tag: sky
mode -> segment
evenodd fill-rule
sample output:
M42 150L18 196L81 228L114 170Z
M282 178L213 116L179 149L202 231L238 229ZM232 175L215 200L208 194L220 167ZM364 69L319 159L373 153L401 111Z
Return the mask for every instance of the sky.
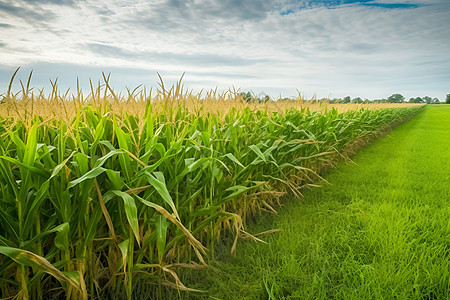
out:
M168 86L183 77L184 88L196 92L210 89L252 91L257 95L267 94L273 97L297 97L299 92L306 98L341 98L347 96L374 99L386 98L393 93L402 93L406 98L429 95L443 100L450 91L450 0L308 0L47 0L0 0L0 95L6 92L12 74L20 66L12 91L19 91L19 79L25 81L33 69L32 87L49 92L50 81L58 80L60 89L76 92L77 79L86 95L89 91L89 78L95 83L102 79L102 72L111 73L111 85L117 92L143 84L148 88L158 88L158 72Z

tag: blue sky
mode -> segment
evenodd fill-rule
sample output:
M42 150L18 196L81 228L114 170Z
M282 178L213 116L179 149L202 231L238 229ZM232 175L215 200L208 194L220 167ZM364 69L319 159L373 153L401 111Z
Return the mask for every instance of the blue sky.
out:
M347 95L372 99L385 98L394 93L403 93L407 98L428 95L443 100L450 89L450 1L446 0L332 0L297 1L291 0L185 0L115 0L0 0L0 94L5 92L12 74L19 65L18 79L26 80L29 72L34 69L32 87L49 89L49 81L57 78L61 89L75 89L77 76L85 93L89 93L89 78L96 82L102 78L102 72L111 73L112 86L118 91L143 84L148 88L157 86L159 72L168 84L175 82L185 72L183 83L189 90L239 88L244 91L252 90L257 94L267 93L274 97L291 97L297 95L297 90L307 97L343 97ZM13 90L20 90L17 81Z

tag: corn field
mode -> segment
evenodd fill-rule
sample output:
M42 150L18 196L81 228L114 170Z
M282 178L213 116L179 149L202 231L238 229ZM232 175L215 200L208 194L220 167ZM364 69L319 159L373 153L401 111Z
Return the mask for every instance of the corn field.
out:
M189 289L177 277L177 268L203 269L207 267L205 259L214 255L214 247L223 235L233 236L232 255L240 237L258 238L245 232L245 221L260 211L273 212L284 194L301 196L302 189L314 186L322 180L319 172L344 155L343 151L353 142L395 121L401 120L419 111L420 107L368 109L360 108L341 112L330 107L314 112L309 107L273 109L264 104L249 106L231 92L227 97L210 92L205 99L184 92L179 83L168 91L162 84L153 96L130 90L127 96L116 95L107 84L94 88L86 98L80 92L71 96L59 93L55 84L52 94L46 97L30 92L28 83L20 93L12 94L9 89L1 105L0 126L0 282L2 298L32 299L57 297L71 299L104 298L113 295L130 299L137 283L142 280L179 289Z

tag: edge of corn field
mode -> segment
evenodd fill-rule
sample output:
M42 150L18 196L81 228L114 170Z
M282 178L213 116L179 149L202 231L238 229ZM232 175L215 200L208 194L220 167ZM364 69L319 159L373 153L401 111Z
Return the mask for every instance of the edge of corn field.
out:
M265 210L274 212L281 196L289 192L299 196L303 188L312 187L321 176L316 173L319 169L334 163L334 149L338 152L355 139L368 136L372 131L396 119L421 110L417 108L348 111L341 113L334 109L323 112L313 112L305 108L298 110L284 108L283 113L245 107L240 111L232 107L225 113L203 112L205 103L195 103L191 111L185 106L187 101L200 100L190 94L184 94L180 82L168 91L162 82L154 98L132 92L124 100L114 93L108 82L109 77L105 77L105 87L92 88L88 102L80 91L69 100L58 92L56 83L49 98L29 93L29 81L23 88L22 95L6 93L6 110L13 113L0 118L0 183L1 200L0 271L3 297L35 298L40 296L75 298L125 297L131 299L137 283L146 281L157 285L152 297L162 297L162 285L181 290L191 290L180 281L176 269L202 269L206 267L205 254L214 256L216 244L225 236L232 236L231 252L235 252L238 238L260 239L244 231L246 222ZM49 108L45 117L35 110L38 103ZM134 108L137 114L129 113Z

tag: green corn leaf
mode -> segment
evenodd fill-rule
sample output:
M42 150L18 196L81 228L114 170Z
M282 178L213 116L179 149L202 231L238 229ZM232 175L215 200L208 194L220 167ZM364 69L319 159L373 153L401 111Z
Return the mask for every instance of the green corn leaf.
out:
M151 105L150 100L147 104L145 115L145 127L146 131L145 142L146 140L145 148L145 152L148 152L149 150L152 146L152 139L154 131L153 128L153 118L151 114Z
M117 125L117 121L114 115L114 129L119 145L120 148L129 151L129 140L130 136L127 136L123 130ZM131 178L132 171L131 169L130 158L128 154L127 154L121 153L123 154L119 154L119 164L120 162L122 172L124 172L125 178L129 181Z
M185 160L186 167L184 169L181 173L177 175L176 179L177 181L181 181L183 177L185 177L187 174L192 172L198 169L198 168L205 167L209 166L211 159L210 157L201 157L201 158L192 162L192 160L186 159Z
M105 118L103 117L97 125L95 130L95 134L93 143L91 144L96 145L97 145L100 140L103 136L105 132L105 126L104 121L105 123Z
M112 144L110 141L106 140L103 140L99 142L101 144L107 147L110 151L114 151L117 150Z
M137 210L134 198L130 195L124 192L116 190L111 190L106 193L103 197L105 204L110 200L115 197L122 198L124 204L126 216L129 224L133 232L138 243L140 243Z
M162 261L163 256L165 252L166 240L167 231L168 227L168 224L165 217L163 215L159 215L155 217L155 224L157 235L157 246L159 262L161 263Z
M80 282L80 274L76 271L62 271L62 273L75 282L79 285L81 285Z
M86 155L86 154L78 152L73 156L75 156L76 164L77 162L78 171L80 174L84 174L88 172L89 168L89 156Z
M55 246L61 250L66 251L70 250L69 249L69 240L68 236L69 232L69 223L65 222L54 229L57 231L54 241Z
M216 180L218 184L221 180L223 176L223 173L221 169L215 166L216 167L213 167L212 171L212 175Z
M0 159L3 159L8 161L20 167L24 170L26 170L41 176L44 178L48 178L50 176L50 172L47 171L47 170L35 167L22 162L14 158L6 156L0 156Z
M11 139L16 146L18 159L23 161L25 149L26 149L26 145L25 144L20 137L20 134L16 132L10 131L9 135Z
M97 225L101 218L102 214L102 212L100 206L98 205L90 215L89 217L89 221L85 231L85 245L87 246L91 245L92 242L96 234L98 229Z
M232 153L228 153L224 155L226 157L233 161L235 163L243 168L245 168L245 167Z
M19 226L17 222L7 213L1 209L0 210L0 218L1 216L0 224L2 224L2 229L6 232L2 232L2 234L8 233L10 239L14 239L16 242L20 239L18 234L19 230Z
M125 151L117 150L112 150L102 157L97 160L94 165L94 168L103 166L107 159L108 159L114 156L114 155L123 154L124 152Z
M261 151L256 145L250 145L249 147L262 161L266 162L266 158Z
M120 190L121 190L124 185L124 183L121 177L120 176L120 172L108 169L107 168L106 173L109 179L113 185L115 189Z
M173 201L167 189L164 176L162 172L153 172L154 176L146 171L147 178L149 183L155 188L158 193L163 199L172 209L172 210L176 217L180 220L177 210Z
M52 172L50 179L53 178L58 175L58 174L64 167L70 159L76 152L74 150L63 162L55 167Z
M122 263L124 271L125 275L126 273L126 264L128 255L129 243L130 242L128 238L127 240L122 241L118 246L122 254Z
M37 192L35 197L31 205L25 214L24 232L30 232L32 226L36 219L37 213L41 205L47 196L49 191L49 179L42 184Z
M210 206L208 207L204 207L195 209L190 215L191 216L199 217L212 215L213 214L217 212L219 207L217 206Z
M68 185L68 189L69 189L85 181L90 179L94 179L101 174L106 171L106 169L101 167L96 167L94 168L77 179L70 181Z
M25 152L23 161L25 165L29 166L33 166L35 161L35 157L37 149L37 125L39 124L35 123L31 128L28 133Z
M2 175L6 181L9 188L13 191L15 198L17 198L19 193L18 186L18 185L12 173L11 168L8 162L1 160L0 161L0 175Z
M72 205L75 204L76 206L76 203L72 203L70 194L68 189L62 191L60 197L60 204L59 208L62 216L62 220L65 222L70 221L70 220L73 216Z
M8 247L13 247L15 246L10 240L5 237L1 235L0 236L0 246L2 245Z
M47 230L43 230L40 234L33 236L33 238L23 243L23 247L27 247L35 242L40 239L52 233L57 233L57 234L54 241L55 245L59 249L63 250L64 249L68 250L64 243L63 239L64 235L68 233L69 231L69 224L70 223L66 222L64 223L59 225L51 229ZM58 233L62 232L62 233L63 234L58 237Z

